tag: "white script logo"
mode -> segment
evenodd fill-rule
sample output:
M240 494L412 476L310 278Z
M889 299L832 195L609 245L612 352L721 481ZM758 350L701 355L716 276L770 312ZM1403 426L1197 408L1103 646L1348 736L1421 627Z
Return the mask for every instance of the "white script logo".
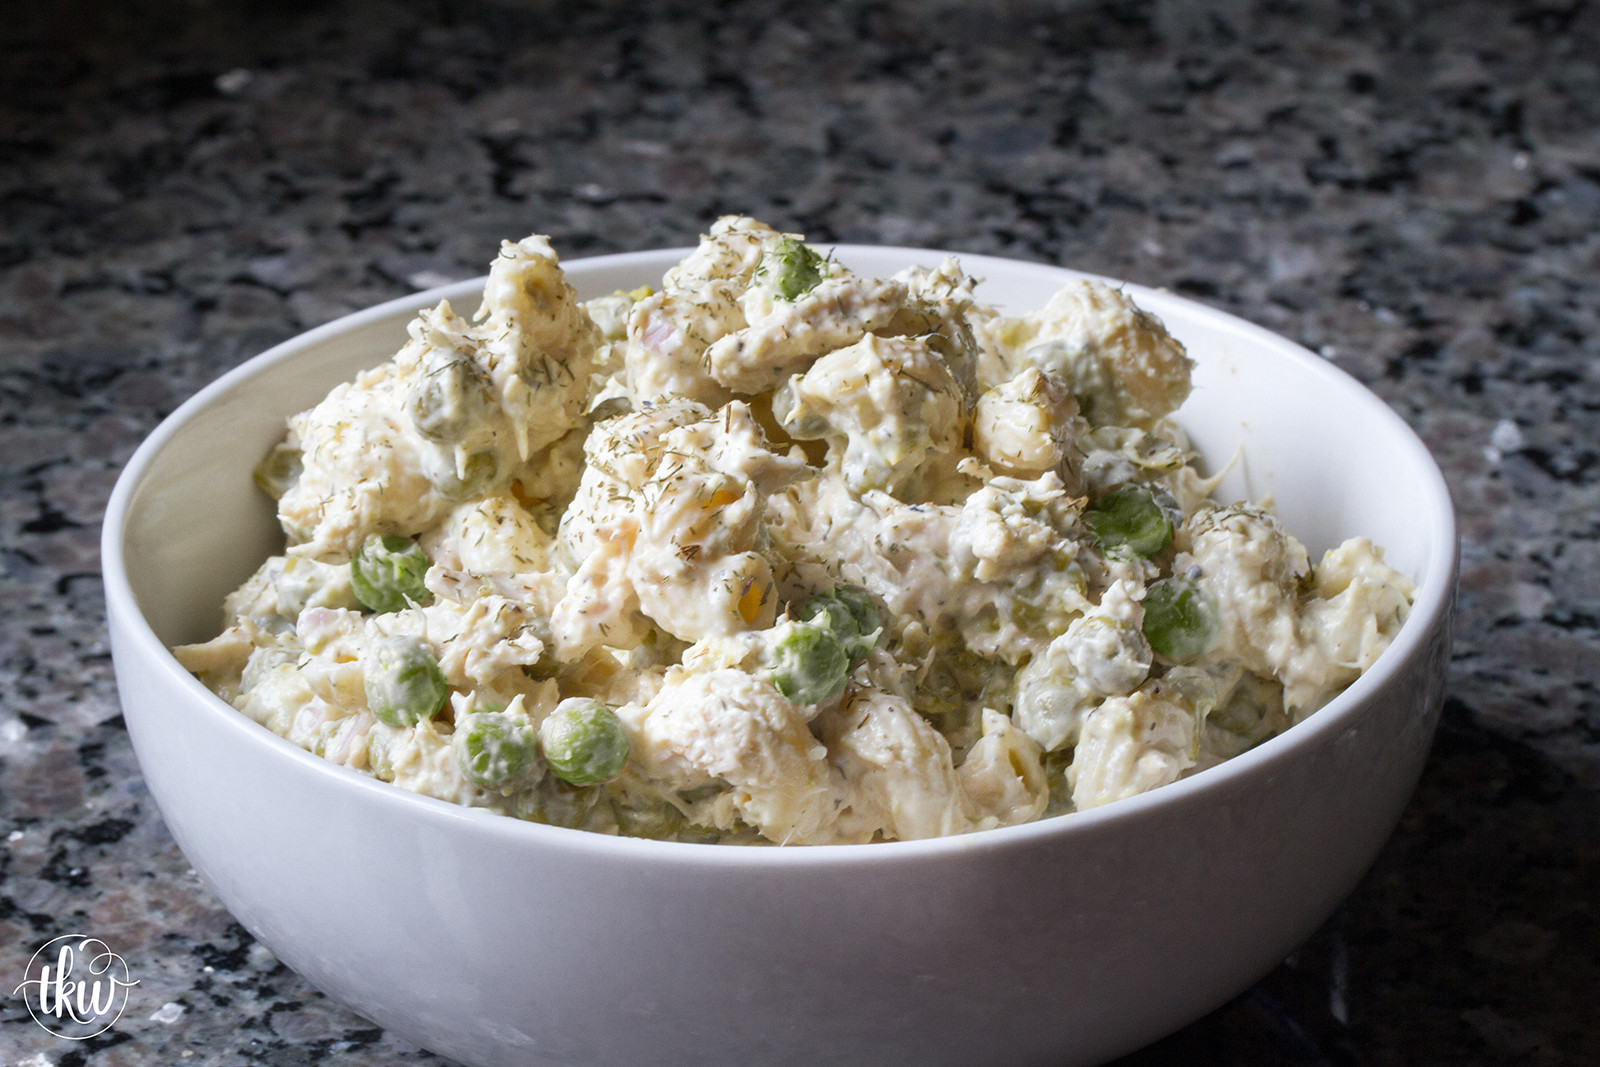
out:
M34 1020L53 1035L70 1040L84 1040L108 1030L122 1014L127 1002L128 990L139 983L131 978L126 962L100 939L72 933L54 938L39 948L30 961L23 980L13 992L22 996Z

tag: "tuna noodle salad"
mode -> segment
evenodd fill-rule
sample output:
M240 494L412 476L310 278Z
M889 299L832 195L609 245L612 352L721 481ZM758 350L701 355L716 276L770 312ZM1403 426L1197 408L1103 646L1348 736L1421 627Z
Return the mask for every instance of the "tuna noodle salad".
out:
M981 302L956 258L882 278L860 276L803 240L744 217L724 217L655 287L579 301L546 237L504 242L471 320L444 302L417 315L399 352L295 416L255 476L275 502L287 545L226 599L221 635L174 651L184 666L245 715L314 754L420 794L528 820L607 833L696 842L819 844L925 838L1022 823L1136 796L1235 756L1312 714L1374 663L1406 618L1413 587L1368 539L1352 538L1313 561L1266 504L1221 502L1172 416L1191 390L1185 348L1116 287L1070 280L1042 307L1014 317Z

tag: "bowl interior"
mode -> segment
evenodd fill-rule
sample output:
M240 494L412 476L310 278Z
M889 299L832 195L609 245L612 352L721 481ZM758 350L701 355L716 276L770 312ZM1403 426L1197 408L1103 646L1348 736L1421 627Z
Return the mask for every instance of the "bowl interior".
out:
M1385 547L1390 561L1438 598L1448 575L1454 533L1448 495L1432 458L1400 418L1349 377L1289 341L1222 313L1168 293L1127 285L1138 304L1159 315L1196 361L1195 390L1178 417L1211 470L1227 469L1218 495L1229 500L1272 498L1286 524L1315 556L1347 537L1363 534ZM134 600L163 644L205 640L219 630L221 599L283 543L269 502L252 483L251 468L283 434L285 417L317 402L334 385L391 356L405 340L405 326L417 309L449 298L463 314L476 310L481 279L401 298L310 331L245 364L202 391L165 422L130 465L121 508L123 563ZM1049 266L978 256L961 256L964 267L983 280L978 296L1015 313L1040 305L1068 278L1085 276ZM679 249L592 258L566 264L569 276L583 298L655 282L686 250ZM942 252L845 246L835 252L845 264L862 273L890 274L910 263L937 264Z

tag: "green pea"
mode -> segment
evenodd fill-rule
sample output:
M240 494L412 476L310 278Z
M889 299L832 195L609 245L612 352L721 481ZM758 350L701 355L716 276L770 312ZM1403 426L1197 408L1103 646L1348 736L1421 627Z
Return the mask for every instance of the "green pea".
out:
M1153 650L1167 660L1182 662L1193 660L1208 651L1216 642L1220 634L1220 613L1214 594L1188 578L1175 576L1155 582L1148 588L1143 605L1143 631Z
M426 605L432 602L432 595L422 583L430 562L422 549L408 538L391 535L369 537L358 551L350 566L351 587L359 603L371 613L382 614L402 610L411 604Z
M544 681L554 678L560 673L561 665L547 645L534 663L522 665L520 669L525 676L535 681Z
M392 726L409 726L434 716L444 707L449 693L449 687L430 644L421 638L405 634L379 638L363 655L363 676L369 708L378 720Z
M864 659L880 642L884 629L882 617L871 595L861 587L843 584L810 597L799 613L800 620L826 625L839 640L852 665Z
M463 777L472 783L491 788L503 787L522 776L535 765L538 754L538 734L525 715L499 710L483 710L466 715L457 722L452 747Z
M439 492L451 500L463 500L486 494L496 479L499 472L499 457L492 449L469 454L464 461L462 473L458 474L453 464L449 466L443 476L435 481Z
M788 700L796 704L814 704L837 695L844 689L850 664L844 645L828 625L801 622L790 625L771 650L774 663L771 676L774 687Z
M771 262L762 269L772 272L772 285L776 295L781 299L792 302L815 288L826 275L826 260L812 248L802 242L786 236L780 239L767 254Z
M486 387L482 377L473 363L466 359L452 359L420 375L408 392L406 410L420 434L431 441L445 443L457 441L474 422L482 417Z
M1172 524L1148 490L1135 485L1123 485L1106 492L1085 515L1085 521L1102 551L1124 546L1141 557L1149 557L1159 554L1170 544L1173 534Z
M627 737L615 713L607 705L585 698L570 698L562 701L540 725L538 733L546 761L557 778L571 785L591 785L609 781L621 772L626 762L629 749Z

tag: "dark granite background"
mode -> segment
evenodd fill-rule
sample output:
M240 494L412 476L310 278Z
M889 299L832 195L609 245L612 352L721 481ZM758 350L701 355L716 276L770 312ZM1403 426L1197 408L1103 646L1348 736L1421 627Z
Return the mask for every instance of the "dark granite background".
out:
M566 256L687 243L719 212L743 210L816 239L940 246L1063 263L1187 293L1289 335L1370 384L1421 433L1451 479L1465 536L1459 638L1441 735L1417 797L1377 867L1323 930L1256 988L1123 1065L1600 1064L1600 700L1600 339L1594 281L1600 259L1600 4L1586 0L1375 3L1265 2L698 4L251 0L52 0L6 7L0 26L0 482L0 1063L39 1066L219 1063L366 1065L440 1061L389 1036L308 988L233 922L189 871L145 793L120 720L103 626L97 528L113 478L142 437L186 396L238 362L305 328L409 290L482 273L500 238L546 231ZM50 1038L9 991L36 945L65 931L95 932L124 955L140 984L115 1030L82 1044Z

